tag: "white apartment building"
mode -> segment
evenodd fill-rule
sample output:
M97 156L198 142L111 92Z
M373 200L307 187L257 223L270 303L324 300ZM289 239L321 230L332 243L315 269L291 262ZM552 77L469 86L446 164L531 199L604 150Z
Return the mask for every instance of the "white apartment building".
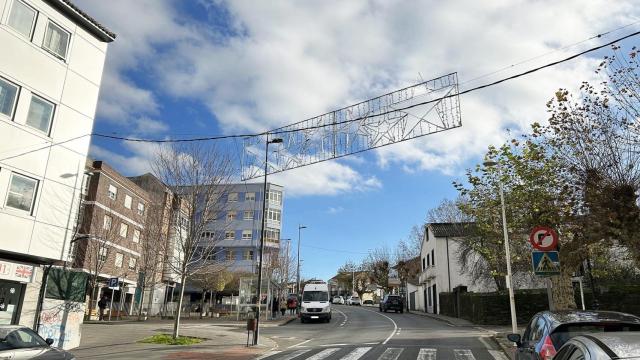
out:
M21 324L33 327L44 265L60 263L66 260L74 230L84 177L85 161L88 152L108 44L114 40L116 36L67 0L0 0L0 230L0 298L4 298L0 315L0 324Z

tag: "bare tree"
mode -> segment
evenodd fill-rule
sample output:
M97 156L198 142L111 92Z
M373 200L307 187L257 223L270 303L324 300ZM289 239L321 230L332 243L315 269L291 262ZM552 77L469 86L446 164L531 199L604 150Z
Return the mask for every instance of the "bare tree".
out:
M221 200L225 195L224 186L230 183L234 174L231 158L213 145L191 142L193 143L176 143L171 146L159 148L152 166L157 177L174 191L186 204L174 208L172 220L176 222L176 234L172 250L168 256L167 262L179 277L181 286L177 312L174 324L173 337L177 338L179 334L180 318L185 286L190 276L207 264L207 260L218 242L225 235L218 232L210 232L211 237L203 240L202 235L207 229L208 224L215 220L218 212L224 204Z

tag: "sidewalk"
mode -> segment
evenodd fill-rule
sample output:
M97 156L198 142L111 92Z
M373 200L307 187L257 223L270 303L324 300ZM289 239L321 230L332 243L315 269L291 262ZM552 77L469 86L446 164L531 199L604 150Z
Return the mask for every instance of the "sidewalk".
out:
M277 343L266 337L260 337L260 345L256 346L246 347L247 340L246 321L234 321L214 319L185 319L181 321L180 335L199 337L205 339L202 343L190 346L176 346L138 343L144 338L161 333L172 333L173 327L173 320L159 320L154 319L143 322L129 321L88 323L82 324L81 346L70 351L78 358L105 359L206 359L236 359L241 360L253 358L265 352L277 347ZM282 318L261 322L260 327L271 327L283 325L295 319L294 315Z
M182 324L198 324L207 323L219 326L227 326L246 327L246 320L236 320L235 318L227 317L211 318L207 317L202 319L196 318L182 318L180 322ZM112 325L137 324L143 323L150 324L160 324L169 323L173 324L174 319L150 318L142 321L138 321L137 318L132 317L132 318L108 321L109 320L102 321L94 320L84 321L83 324L104 325ZM286 316L267 320L261 319L260 323L260 327L265 327L282 326L298 318L296 315L284 315Z
M447 316L445 315L428 313L420 311L413 310L409 312L412 314L428 317L431 318L448 323L449 325L462 327L466 326L471 327L476 326L475 324L469 321L464 319Z

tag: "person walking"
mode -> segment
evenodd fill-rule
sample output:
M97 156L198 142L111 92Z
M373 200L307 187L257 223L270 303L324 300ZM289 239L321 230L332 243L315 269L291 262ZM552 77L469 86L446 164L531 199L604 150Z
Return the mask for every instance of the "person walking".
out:
M108 297L105 295L103 295L101 299L100 299L98 303L99 311L99 321L105 320L104 319L104 313L106 306L107 308L108 301Z
M281 315L284 316L286 312L287 308L287 304L284 298L281 298L280 301L280 307Z
M272 301L272 318L276 318L279 308L279 302L277 298L278 297L274 297Z
M297 307L297 300L294 296L290 296L287 301L287 306L289 310L291 315L294 315L296 311Z

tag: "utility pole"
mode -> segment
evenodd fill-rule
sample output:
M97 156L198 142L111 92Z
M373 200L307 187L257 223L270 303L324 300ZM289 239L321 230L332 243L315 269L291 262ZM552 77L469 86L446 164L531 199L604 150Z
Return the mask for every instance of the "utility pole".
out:
M299 224L298 229L299 231L297 251L297 280L296 293L300 295L300 250L301 234L301 230L307 228L306 226Z

